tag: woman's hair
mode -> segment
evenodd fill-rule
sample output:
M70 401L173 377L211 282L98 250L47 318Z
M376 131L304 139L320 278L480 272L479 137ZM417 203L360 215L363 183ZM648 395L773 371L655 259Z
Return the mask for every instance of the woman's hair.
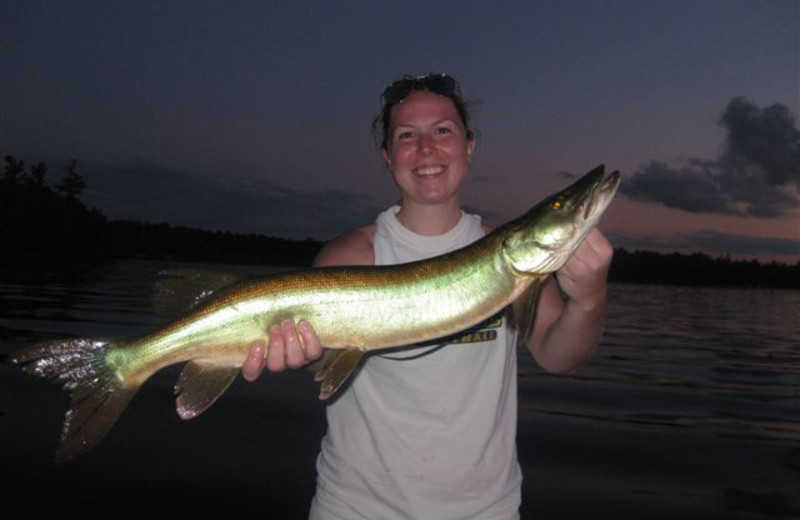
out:
M474 139L474 134L469 126L469 114L466 102L463 100L457 80L450 75L439 73L431 73L423 76L405 75L387 86L381 96L381 112L373 121L373 138L379 145L381 149L388 149L390 127L391 111L394 106L404 101L412 92L425 91L430 92L450 99L459 115L466 131L466 135L469 140Z

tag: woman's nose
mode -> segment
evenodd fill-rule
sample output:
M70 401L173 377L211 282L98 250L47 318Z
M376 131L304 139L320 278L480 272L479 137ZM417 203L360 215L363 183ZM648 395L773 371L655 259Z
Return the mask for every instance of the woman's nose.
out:
M432 136L426 135L422 135L418 140L418 150L423 154L430 154L433 150L433 140Z

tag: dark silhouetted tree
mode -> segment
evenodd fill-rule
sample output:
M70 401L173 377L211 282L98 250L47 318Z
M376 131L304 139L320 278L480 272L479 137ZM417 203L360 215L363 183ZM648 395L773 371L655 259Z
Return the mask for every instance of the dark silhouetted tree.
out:
M78 163L77 159L70 159L65 165L63 170L64 174L60 182L55 188L58 192L69 199L78 200L86 184L84 177L78 171L77 167Z
M28 181L30 185L36 188L40 188L44 187L44 181L47 171L47 166L44 162L40 162L31 166L30 175Z
M5 162L3 179L5 183L12 185L12 186L20 184L24 175L24 161L16 159L13 155L6 155L4 158Z

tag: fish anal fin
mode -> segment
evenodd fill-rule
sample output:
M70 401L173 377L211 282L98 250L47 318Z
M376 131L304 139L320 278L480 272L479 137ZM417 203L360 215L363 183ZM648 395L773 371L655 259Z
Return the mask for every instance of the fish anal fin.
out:
M536 314L536 310L540 292L541 282L537 280L532 283L512 304L510 308L510 326L514 329L518 331L518 343L524 343L528 341L533 330Z
M173 317L186 312L200 303L216 291L241 279L242 278L234 274L198 269L171 269L160 271L158 280L155 285L151 298L152 304L157 313L163 316Z
M319 398L325 400L332 396L352 374L358 366L360 361L363 357L364 351L357 348L348 348L333 352L325 361L322 366L315 375L315 381L321 381L320 393Z
M196 417L209 408L229 387L240 371L240 367L234 366L222 366L201 360L195 360L186 364L175 386L176 400L176 410L181 419L188 420Z

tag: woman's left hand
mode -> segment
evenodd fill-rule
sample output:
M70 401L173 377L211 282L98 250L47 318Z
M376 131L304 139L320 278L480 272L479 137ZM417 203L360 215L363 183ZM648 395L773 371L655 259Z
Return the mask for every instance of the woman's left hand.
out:
M557 281L562 290L572 303L586 310L592 310L605 301L607 289L607 277L613 255L613 247L603 234L598 229L593 229L575 251L569 259L556 274Z

